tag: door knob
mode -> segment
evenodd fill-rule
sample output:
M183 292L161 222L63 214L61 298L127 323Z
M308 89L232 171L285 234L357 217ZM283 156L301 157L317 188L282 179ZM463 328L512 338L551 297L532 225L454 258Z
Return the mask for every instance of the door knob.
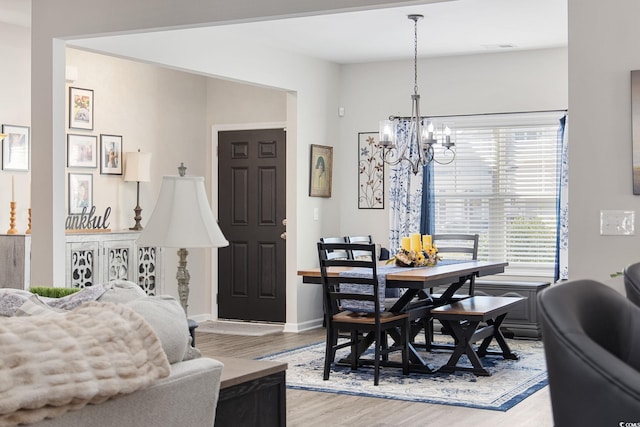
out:
M281 232L280 238L284 240L286 240L286 231L282 233Z

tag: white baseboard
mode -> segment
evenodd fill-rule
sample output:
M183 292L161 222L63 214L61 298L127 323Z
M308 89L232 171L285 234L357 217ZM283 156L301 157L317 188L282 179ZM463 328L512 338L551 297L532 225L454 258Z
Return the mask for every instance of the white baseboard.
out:
M296 333L310 330L322 327L323 319L319 318L320 319L315 319L300 323L285 323L283 332L289 332Z

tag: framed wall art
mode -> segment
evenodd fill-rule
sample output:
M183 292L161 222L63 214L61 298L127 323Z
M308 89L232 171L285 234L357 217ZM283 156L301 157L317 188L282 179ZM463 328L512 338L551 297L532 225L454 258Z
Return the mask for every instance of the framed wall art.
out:
M68 184L69 214L81 214L84 210L89 211L93 205L93 175L88 173L68 173Z
M69 87L69 128L91 130L93 129L94 94L92 90L73 87Z
M9 125L3 124L1 133L8 135L2 141L2 170L25 171L29 171L30 147L30 128L26 126Z
M97 137L92 135L83 135L67 134L67 167L90 168L96 168L98 155L97 150Z
M382 160L382 149L378 142L378 132L363 132L358 134L358 209L384 209L384 164Z
M332 175L333 147L327 146L315 145L311 144L310 167L309 196L314 197L331 197L332 179Z
M100 152L100 163L101 165L100 170L101 174L118 175L122 175L122 136L115 135L101 134L100 137L100 143L101 147Z

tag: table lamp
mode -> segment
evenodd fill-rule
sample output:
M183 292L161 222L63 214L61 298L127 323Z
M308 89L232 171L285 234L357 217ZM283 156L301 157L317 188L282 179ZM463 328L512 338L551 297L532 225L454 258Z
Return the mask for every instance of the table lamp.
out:
M182 163L179 168L180 176L164 176L156 204L149 221L137 241L140 246L149 246L179 248L177 252L179 259L177 275L179 299L186 314L187 313L190 275L186 267L188 252L186 248L214 248L228 246L228 242L219 227L210 207L205 190L203 177L193 176L185 176L186 168Z
M137 182L137 203L134 209L135 214L134 218L136 222L134 226L129 230L142 230L143 228L140 222L142 218L141 213L142 210L139 204L139 194L140 182L150 182L151 153L144 153L139 150L136 152L131 152L125 153L125 171L124 182Z

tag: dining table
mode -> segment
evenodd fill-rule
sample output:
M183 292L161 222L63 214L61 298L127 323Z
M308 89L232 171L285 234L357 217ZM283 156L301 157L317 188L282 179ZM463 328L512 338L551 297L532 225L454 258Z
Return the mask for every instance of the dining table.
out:
M436 265L420 267L401 267L382 261L378 264L378 275L384 275L386 288L399 288L403 290L401 294L387 310L394 312L411 312L416 317L428 315L430 308L431 294L434 288L445 289L438 298L438 304L443 305L452 302L456 292L472 277L479 277L503 273L509 263L500 261L454 260L441 260ZM417 372L432 373L436 371L433 366L429 365L416 349L416 345L412 341L409 345L409 351L410 371ZM303 283L322 284L320 268L314 268L298 270L297 274L302 277ZM346 274L352 268L346 267L333 267L328 269L327 274L331 276L337 276ZM373 336L367 336L362 341L358 349L358 357L373 343ZM385 363L394 366L398 363L387 361ZM416 301L423 302L416 305ZM419 321L414 323L419 326Z

